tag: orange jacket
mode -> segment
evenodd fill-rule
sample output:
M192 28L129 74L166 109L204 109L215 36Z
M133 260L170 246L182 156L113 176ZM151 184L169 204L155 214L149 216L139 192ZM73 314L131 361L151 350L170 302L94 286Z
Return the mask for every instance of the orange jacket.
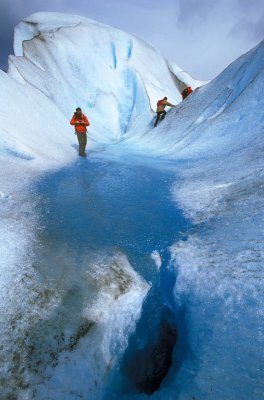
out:
M83 114L79 117L75 112L70 122L70 124L75 126L75 131L78 133L84 133L88 130L87 129L86 127L90 125L90 122L89 122L87 117Z
M186 87L182 92L182 97L184 100L187 96L188 98L188 95L192 93L193 91L191 87Z
M173 107L174 105L170 103L166 100L162 99L163 100L159 100L157 104L157 108L156 112L160 112L164 111L165 107L168 106Z

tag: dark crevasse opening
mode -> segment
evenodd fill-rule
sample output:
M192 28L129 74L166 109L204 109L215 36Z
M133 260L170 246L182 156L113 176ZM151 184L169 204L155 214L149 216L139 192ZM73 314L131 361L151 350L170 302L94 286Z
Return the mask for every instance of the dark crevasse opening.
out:
M120 399L130 395L143 393L147 395L150 395L159 390L165 379L173 366L173 373L177 372L185 356L187 349L186 336L186 329L184 323L184 309L177 309L174 299L173 291L176 279L175 269L171 267L169 251L165 250L162 254L163 262L156 282L150 290L143 304L141 316L134 331L129 340L128 346L118 368L114 373L110 382L110 387L118 388L112 391L110 398L108 390L107 398L113 399Z
M149 337L147 343L143 344L143 348L137 333L131 340L130 348L125 357L123 370L126 377L133 392L133 388L141 393L150 394L158 390L163 380L166 376L172 364L172 357L173 351L177 338L177 331L173 314L167 306L162 307L160 319L157 325L155 332L152 332L152 337Z

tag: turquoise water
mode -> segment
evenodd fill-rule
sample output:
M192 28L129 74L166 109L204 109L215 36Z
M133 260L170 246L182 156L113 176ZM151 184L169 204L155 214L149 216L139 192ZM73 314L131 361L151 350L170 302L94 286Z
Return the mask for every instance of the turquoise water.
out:
M80 160L70 167L46 176L38 185L38 205L41 224L39 239L42 247L49 247L49 259L55 259L60 248L65 247L75 255L74 273L78 276L78 260L84 254L94 254L98 252L109 254L119 251L125 254L133 268L152 285L143 305L142 313L125 353L118 355L119 363L110 375L106 398L119 399L130 393L152 393L159 388L171 365L173 350L178 338L177 319L175 315L172 293L176 278L175 273L169 266L170 254L168 248L179 239L184 240L190 225L172 200L170 189L176 179L174 167L167 165L165 169L160 165L139 165L129 160L116 162L109 160L90 160L89 158ZM150 255L154 250L159 252L162 258L162 265L159 270ZM134 364L143 366L135 373Z
M133 266L146 280L151 278L146 270L145 261L153 250L163 251L184 235L189 225L187 221L171 199L170 188L176 178L173 170L151 168L151 167L120 162L104 161L91 161L85 158L71 167L50 175L40 182L38 188L40 195L39 209L43 226L42 234L48 241L60 244L64 243L81 253L85 249L93 250L102 249L123 250L128 256Z

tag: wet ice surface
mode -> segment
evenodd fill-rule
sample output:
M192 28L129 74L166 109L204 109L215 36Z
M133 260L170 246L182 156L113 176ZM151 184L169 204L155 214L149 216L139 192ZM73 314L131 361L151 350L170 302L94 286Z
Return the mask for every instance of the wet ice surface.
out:
M26 278L26 284L31 293L25 300L24 307L26 313L22 328L13 332L13 341L19 341L14 348L20 354L16 372L11 373L8 393L19 393L20 398L53 399L91 399L108 398L106 386L111 382L125 382L114 398L120 398L125 392L150 393L157 389L171 366L173 349L177 339L176 320L172 310L172 291L175 278L172 273L172 281L165 279L169 255L168 249L179 237L183 237L188 224L171 199L170 187L175 178L172 170L139 165L128 162L116 162L109 160L97 160L81 159L74 166L46 176L39 182L33 195L38 216L38 229L32 257L32 270ZM128 372L137 360L138 349L136 343L139 339L141 355L147 360L138 377ZM164 262L160 268L153 258L154 250Z
M72 167L50 175L40 183L39 190L41 198L40 207L44 228L42 240L46 242L70 245L73 250L80 254L86 249L90 252L102 250L123 250L135 264L134 268L147 280L151 280L153 267L149 270L143 266L145 257L150 264L154 264L151 258L151 252L155 250L162 251L175 242L179 235L179 230L184 228L186 221L179 210L177 210L171 197L170 188L175 179L174 169L167 170L122 162L86 160L81 160Z
M128 155L125 160L111 161L111 152L109 157L80 159L73 166L45 176L31 194L32 212L37 215L37 236L33 242L33 253L27 261L28 267L21 272L23 291L16 294L17 300L23 298L20 313L12 314L9 375L4 387L11 393L19 393L19 399L120 399L147 398L162 399L186 398L221 399L225 396L229 399L261 399L263 390L262 375L262 351L263 347L261 261L263 257L263 237L261 208L262 176L251 175L235 184L211 186L208 195L212 192L216 201L210 204L210 219L206 210L200 209L195 225L191 225L172 201L175 186L182 185L174 176L181 164L148 159L147 163ZM221 215L212 214L216 203ZM255 196L249 198L253 185ZM4 203L13 200L3 197ZM198 194L204 189L200 186Z

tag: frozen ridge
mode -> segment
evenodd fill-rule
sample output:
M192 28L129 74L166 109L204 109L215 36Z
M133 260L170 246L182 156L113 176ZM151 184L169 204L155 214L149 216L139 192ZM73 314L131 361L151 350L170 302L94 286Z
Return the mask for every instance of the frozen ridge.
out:
M46 101L51 100L52 104L57 106L57 113L62 114L68 119L77 104L92 114L93 123L90 130L91 140L99 142L117 142L134 127L138 126L142 129L147 126L156 108L156 99L166 94L175 104L181 101L180 89L175 87L174 74L169 68L167 63L156 50L137 38L113 28L82 17L51 13L39 13L32 15L21 22L15 29L14 48L15 56L9 56L9 66L8 75L33 89L37 89L39 96L45 95ZM194 80L186 74L189 82L195 86L203 84ZM43 142L46 142L46 135L43 133ZM36 149L32 144L30 153ZM38 136L42 140L41 131ZM181 77L177 78L181 82Z
M191 223L191 229L183 239L170 244L167 268L176 279L172 289L171 308L177 322L178 339L172 354L172 367L158 390L151 395L152 399L177 400L197 399L210 400L261 400L264 392L263 359L263 262L264 248L263 225L264 75L264 46L263 42L234 62L212 81L205 85L192 79L174 63L165 61L153 48L131 35L82 17L40 12L27 18L15 28L15 56L10 56L8 74L0 72L1 101L0 106L1 217L4 222L0 229L2 262L1 269L1 344L4 349L1 371L4 396L15 394L19 400L30 399L110 399L106 382L119 382L118 363L140 318L142 306L150 287L146 282L149 270L135 271L126 254L120 250L94 249L91 253L73 257L67 243L59 243L60 252L54 253L49 237L43 236L43 221L34 187L44 172L58 170L76 160L75 138L68 123L73 110L78 104L85 110L91 122L89 148L92 167L93 157L105 160L105 168L95 175L102 194L111 188L107 169L113 159L128 164L131 170L142 166L141 180L147 168L155 168L160 180L169 171L175 174L174 183L168 183L171 197ZM156 99L165 95L177 105L156 129L152 129ZM154 247L149 253L153 260L155 274L163 274L165 262ZM184 83L197 88L189 98L180 103L180 90ZM143 399L148 396L134 389L114 398ZM126 182L120 174L120 187L133 195L133 182ZM43 346L36 350L40 335ZM72 324L66 317L69 311L72 318ZM39 240L44 245L36 249ZM161 224L155 228L164 229Z

